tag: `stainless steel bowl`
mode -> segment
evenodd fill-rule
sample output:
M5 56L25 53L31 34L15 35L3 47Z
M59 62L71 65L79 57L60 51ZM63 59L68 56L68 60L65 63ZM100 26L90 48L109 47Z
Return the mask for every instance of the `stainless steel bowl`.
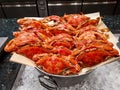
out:
M85 78L90 74L90 72L84 73L86 74L78 75L70 75L66 76L60 75L56 75L48 73L38 68L36 68L40 73L40 75L38 76L40 84L44 87L50 90L54 90L55 88L55 90L59 87L66 87L73 86L77 84L80 84L82 87Z

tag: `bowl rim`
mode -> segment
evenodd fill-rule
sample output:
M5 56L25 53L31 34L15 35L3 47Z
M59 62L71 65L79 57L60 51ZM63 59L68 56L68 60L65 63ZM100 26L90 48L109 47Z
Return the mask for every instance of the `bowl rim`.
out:
M48 73L38 67L35 67L38 71L46 75L47 76L58 77L62 78L63 76L64 78L67 77L65 78L77 77L81 76L86 75L93 71L94 70L91 70L85 73L80 74L82 73L80 73L72 75L61 75Z

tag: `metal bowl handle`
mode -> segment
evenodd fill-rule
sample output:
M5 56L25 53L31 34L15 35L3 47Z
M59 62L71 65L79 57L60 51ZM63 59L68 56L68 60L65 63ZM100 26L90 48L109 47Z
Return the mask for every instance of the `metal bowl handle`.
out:
M49 90L57 90L58 85L57 84L55 80L53 79L51 79L53 78L45 75L40 75L38 76L40 84L44 87Z

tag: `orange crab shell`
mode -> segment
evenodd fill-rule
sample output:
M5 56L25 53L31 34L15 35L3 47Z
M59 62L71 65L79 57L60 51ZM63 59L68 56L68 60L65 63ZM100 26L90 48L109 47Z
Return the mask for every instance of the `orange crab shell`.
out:
M27 45L23 47L18 49L16 52L17 53L18 53L27 57L31 59L32 59L32 57L36 54L45 53L50 52L48 50L42 47L36 46L31 46Z
M66 57L62 56L61 57L54 55L51 56L47 55L46 56L42 58L37 61L36 62L36 63L39 67L39 64L41 68L44 68L42 69L49 73L54 74L63 74L61 73L67 74L71 74L69 73L74 74L75 74L79 72L81 69L81 68L77 63L76 61L72 59L71 61L67 60L66 61ZM68 73L63 73L66 72Z
M84 15L76 14L71 14L67 15L64 15L63 17L66 21L68 23L74 27L82 26L83 24L87 22L90 18Z

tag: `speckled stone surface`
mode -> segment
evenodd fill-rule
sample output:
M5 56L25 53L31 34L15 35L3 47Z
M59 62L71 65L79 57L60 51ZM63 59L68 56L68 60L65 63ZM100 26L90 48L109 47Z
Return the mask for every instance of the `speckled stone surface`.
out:
M10 37L8 38L10 39L14 37L12 35L14 31L18 30L18 24L16 23L17 19L15 18L4 19L0 18L0 37L4 37L2 36L6 37Z
M115 15L113 16L103 16L102 21L103 19L103 21L112 32L113 33L120 33L120 15Z
M0 90L10 90L16 78L18 72L21 65L15 63L9 62L9 59L11 55L7 53L3 52L1 57L0 58ZM11 18L13 19L0 19L0 37L8 37L10 40L13 36L12 35L13 31L16 31L18 26L17 25L16 20L18 19L13 18L15 19Z

